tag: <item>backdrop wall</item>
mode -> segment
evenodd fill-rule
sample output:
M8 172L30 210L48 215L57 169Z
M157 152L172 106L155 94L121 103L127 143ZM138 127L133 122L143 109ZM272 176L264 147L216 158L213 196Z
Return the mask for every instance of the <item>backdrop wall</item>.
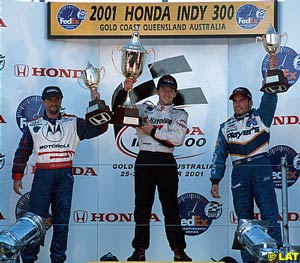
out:
M175 150L180 174L179 202L183 226L186 232L187 252L196 261L211 261L211 257L218 259L228 255L240 261L239 252L231 249L233 237L237 222L233 210L230 186L230 162L224 179L221 184L221 199L215 200L210 196L210 166L219 124L232 114L232 106L227 97L236 86L247 86L253 93L255 108L260 104L262 73L265 63L265 51L255 43L255 37L247 38L140 39L145 49L154 48L156 65L164 65L163 69L176 77L180 91L186 94L187 102L184 107L189 114L188 133L184 144ZM98 88L102 97L110 106L113 94L124 78L114 67L111 56L113 48L127 44L132 32L128 32L128 39L75 39L47 40L46 5L41 3L14 2L5 0L0 5L1 31L0 112L1 159L0 182L0 231L15 223L15 211L24 208L12 188L11 169L14 153L27 120L41 113L41 92L46 85L59 85L64 93L63 106L65 112L83 117L90 98L89 91L78 84L79 73L89 61L96 67L104 66L106 72ZM67 261L77 263L95 261L108 252L112 252L123 262L132 251L131 244L134 228L133 212L134 206L133 179L133 166L138 147L134 128L124 128L117 134L111 124L108 132L97 138L81 142L74 160L74 173L75 179ZM287 44L277 56L292 86L288 92L280 95L278 105L272 127L270 159L271 158L278 202L281 211L281 175L278 166L281 156L287 155L289 167L289 205L290 241L294 244L300 243L299 180L299 142L298 135L300 119L298 101L300 97L298 80L300 67L298 54L300 50L297 21L298 0L279 1L278 32L288 32ZM147 253L147 261L172 261L172 255L165 237L161 207L156 197L151 222L151 245ZM34 164L33 158L28 165L24 179L24 194L29 192L33 176ZM152 80L157 83L158 78L146 67L135 87ZM38 263L48 261L51 227L46 237L46 243L40 254ZM114 51L115 65L120 65L120 53ZM144 99L156 103L157 99L155 95ZM151 64L153 59L150 53L146 63ZM191 207L194 208L194 216L190 216Z

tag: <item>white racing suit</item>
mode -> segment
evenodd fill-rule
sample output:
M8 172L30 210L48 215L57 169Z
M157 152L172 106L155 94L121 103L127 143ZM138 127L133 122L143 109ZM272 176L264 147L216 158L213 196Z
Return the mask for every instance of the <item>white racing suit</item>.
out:
M72 161L74 157L77 146L81 140L92 138L104 133L109 128L107 124L98 126L86 125L85 120L74 116L64 114L55 119L49 119L44 113L44 116L29 122L25 129L14 157L12 172L14 180L21 180L23 176L26 165L32 153L36 156L35 172L31 190L31 194L29 206L30 211L44 218L49 218L49 208L51 203L51 219L53 227L53 235L50 250L50 255L52 263L60 263L66 261L66 254L71 204L74 179L72 173ZM31 244L23 250L21 255L24 263L37 261L40 246L37 244Z
M142 103L139 108L143 124L147 118L155 128L151 133L151 136L146 135L141 131L137 129L137 133L140 150L135 165L135 207L134 216L136 225L135 230L135 236L132 242L133 248L142 248L146 249L149 247L150 233L150 224L151 211L154 200L155 192L157 186L160 202L161 202L165 223L165 229L170 248L174 250L175 248L182 249L186 247L183 230L182 230L177 198L178 194L178 177L177 164L173 155L174 147L182 144L185 137L187 125L187 113L182 110L177 110L172 107L175 105L165 106L159 105L152 107Z
M151 136L145 134L137 128L137 133L139 144L139 152L135 164L135 208L134 212L135 226L135 235L131 245L135 248L142 248L146 249L149 247L150 235L150 218L155 195L156 186L157 188L164 216L165 229L169 245L173 251L175 248L184 249L186 246L184 235L184 231L182 230L177 198L178 192L178 177L177 164L173 155L174 147L182 144L185 138L187 127L187 121L188 115L184 110L174 109L174 105L165 106L161 105L154 106L145 103L140 105L136 105L139 109L139 113L142 120L142 125L145 125L147 118L155 128L151 131ZM116 100L115 105L119 105L124 101L126 94L125 90L120 90Z

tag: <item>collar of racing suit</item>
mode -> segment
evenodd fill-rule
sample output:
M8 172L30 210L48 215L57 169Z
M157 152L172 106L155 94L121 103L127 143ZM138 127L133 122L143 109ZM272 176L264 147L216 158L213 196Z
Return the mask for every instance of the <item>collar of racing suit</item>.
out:
M167 105L161 105L159 102L156 107L158 109L156 110L163 111L167 111L175 106L173 105L175 104Z
M250 118L251 117L253 112L252 109L251 110L247 112L242 115L240 115L234 114L234 116L238 121L243 119L247 117Z
M62 117L61 113L58 114L60 115L56 118L50 118L46 115L46 111L44 111L43 118L44 119L48 121L52 124L54 125L56 121L56 120L60 120Z

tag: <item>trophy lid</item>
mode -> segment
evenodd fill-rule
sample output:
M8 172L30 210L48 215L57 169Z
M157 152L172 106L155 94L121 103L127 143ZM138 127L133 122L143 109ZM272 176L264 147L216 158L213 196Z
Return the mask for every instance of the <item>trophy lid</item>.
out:
M138 25L137 27L136 25L135 30L132 35L132 37L128 44L121 49L125 50L129 50L141 52L143 53L146 52L146 51L142 45L140 41L140 35L138 31Z
M276 46L280 45L280 40L281 42L280 36L276 31L273 25L271 24L270 24L267 31L265 35L265 42L270 45L276 45Z
M270 23L267 30L266 34L277 34L277 33L273 25Z
M91 68L95 68L94 67L90 61L87 61L87 69Z
M271 24L270 24L266 33L264 36L263 44L265 48L266 51L270 54L275 54L279 52L280 50L281 41L281 37L280 34L277 33L273 25Z

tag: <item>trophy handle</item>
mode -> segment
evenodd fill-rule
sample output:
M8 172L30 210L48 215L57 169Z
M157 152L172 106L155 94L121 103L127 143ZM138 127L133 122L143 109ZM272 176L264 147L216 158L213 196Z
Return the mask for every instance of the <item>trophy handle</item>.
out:
M102 65L100 68L96 68L92 67L99 73L99 81L95 84L97 84L98 87L98 85L103 79L105 75L105 69ZM80 81L81 80L83 81L84 79L83 74L84 70L83 69L80 73L79 78L78 76L77 81L80 87L82 87L84 89L91 89L85 85L87 85L88 84L82 85ZM101 78L101 72L103 73Z
M154 49L152 48L150 48L146 53L148 56L152 51L153 55L153 60L150 67L149 68L150 71L153 66L155 62L155 60L156 54Z
M102 65L100 68L96 68L99 73L99 83L101 79L102 80L103 80L105 75L105 69ZM103 72L102 77L101 76L101 72Z
M285 32L281 34L281 38L285 37L283 38L285 38L285 42L284 43L281 47L280 49L281 51L284 46L285 48L288 38L288 36L286 32Z
M80 87L82 87L84 89L88 89L86 86L81 84L80 79L83 80L82 74L82 70L80 74L80 75L77 79L77 81Z
M261 36L257 36L256 39L256 43L259 49L264 52L263 47L262 49L261 45L258 44L258 42L263 40L263 37Z
M118 49L116 50L120 52L121 51L121 47L115 47L112 49L111 56L112 62L114 67L117 71L118 72L122 75L123 75L121 71L119 70L115 64L114 59L114 50L116 49Z

